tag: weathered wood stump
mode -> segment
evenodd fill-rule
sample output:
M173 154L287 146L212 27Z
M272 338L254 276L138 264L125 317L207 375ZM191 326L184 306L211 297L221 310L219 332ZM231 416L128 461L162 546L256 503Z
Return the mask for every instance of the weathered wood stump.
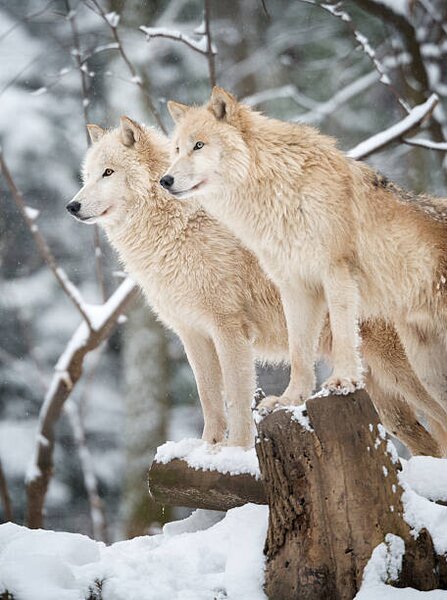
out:
M270 510L269 525L265 549L267 560L265 589L270 600L352 600L360 587L364 568L376 546L383 542L388 532L404 539L406 551L399 580L395 585L423 590L435 589L444 584L441 573L430 536L425 531L415 541L402 517L401 489L397 476L398 465L390 453L389 443L369 396L363 390L348 396L332 396L312 399L306 402L310 428L306 427L302 417L289 410L278 410L261 420L258 426L257 452Z
M227 510L250 502L260 504L266 504L267 502L262 482L249 474L232 474L215 471L207 471L190 467L186 461L179 459L174 459L165 464L154 461L148 473L149 492L157 503L170 505L217 510Z

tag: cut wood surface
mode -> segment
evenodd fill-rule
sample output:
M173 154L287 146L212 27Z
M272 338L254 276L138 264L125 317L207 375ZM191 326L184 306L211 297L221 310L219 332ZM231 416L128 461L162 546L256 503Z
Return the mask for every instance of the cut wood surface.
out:
M249 474L231 474L192 468L186 461L179 459L174 459L165 464L154 461L148 473L149 490L155 501L161 504L216 510L227 510L248 503L267 504L262 482Z
M303 414L284 409L278 410L261 420L258 426L259 440L256 447L270 511L269 525L265 549L267 558L266 573L266 592L270 600L352 600L360 588L364 569L375 547L384 542L386 534L393 533L404 540L406 551L398 586L427 590L445 586L444 566L434 552L431 538L425 530L415 541L403 519L402 492L397 475L399 467L387 437L371 401L364 390L348 396L315 397L306 403L310 427L303 420Z

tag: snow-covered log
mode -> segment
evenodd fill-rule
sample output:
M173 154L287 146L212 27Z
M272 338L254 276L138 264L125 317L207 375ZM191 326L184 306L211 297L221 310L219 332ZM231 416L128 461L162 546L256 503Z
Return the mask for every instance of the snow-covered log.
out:
M262 477L270 509L269 524L265 548L267 558L265 591L271 600L318 600L323 599L352 600L360 588L364 569L375 548L383 544L389 556L391 583L398 587L413 587L420 590L445 589L445 561L435 554L430 536L424 529L415 540L403 518L402 491L398 478L398 459L394 447L388 438L369 397L363 390L348 396L317 397L307 401L305 410L294 408L277 410L258 422L259 439L257 449Z
M190 466L185 460L175 458L166 463L161 463L154 460L148 475L149 487L152 497L160 504L225 511L248 503L267 504L262 482L253 475L248 473L232 474L228 472L224 473L216 470L204 470Z

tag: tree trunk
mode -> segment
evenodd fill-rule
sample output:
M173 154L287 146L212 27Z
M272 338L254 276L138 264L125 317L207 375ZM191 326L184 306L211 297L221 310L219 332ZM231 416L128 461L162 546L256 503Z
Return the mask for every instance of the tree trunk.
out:
M265 549L267 560L265 589L270 600L352 600L361 586L363 571L375 547L383 542L387 533L392 533L404 539L406 552L398 586L429 590L439 587L439 568L430 537L426 531L415 541L402 517L401 490L397 476L398 463L391 453L392 449L372 403L364 390L351 395L316 398L306 401L307 412L278 410L258 423L259 440L256 447L270 511L269 525Z

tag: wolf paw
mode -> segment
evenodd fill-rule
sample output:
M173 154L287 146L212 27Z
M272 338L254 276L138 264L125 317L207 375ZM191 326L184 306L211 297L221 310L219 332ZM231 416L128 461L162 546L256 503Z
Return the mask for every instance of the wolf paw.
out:
M332 376L326 380L322 387L322 390L332 394L343 395L347 395L356 391L356 390L364 388L364 384L362 380L355 378L344 377L336 376Z
M257 411L261 416L265 416L270 413L274 411L275 409L287 406L292 406L300 404L304 402L303 398L301 396L295 400L286 395L280 396L275 396L271 395L264 398L257 406Z

